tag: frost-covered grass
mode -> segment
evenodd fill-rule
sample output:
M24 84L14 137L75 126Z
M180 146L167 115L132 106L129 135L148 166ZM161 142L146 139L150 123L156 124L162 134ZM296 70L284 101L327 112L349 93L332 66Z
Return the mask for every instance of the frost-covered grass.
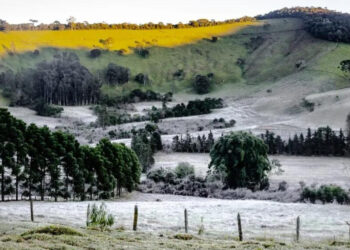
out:
M159 234L140 232L122 231L118 229L103 233L96 231L79 229L85 233L81 236L41 234L34 234L26 236L22 236L17 232L6 232L0 236L0 249L143 249L233 249L274 249L278 250L285 249L344 249L349 246L349 242L339 241L328 241L314 242L304 241L297 243L290 241L281 241L265 237L264 236L239 242L236 237L232 235L228 236L224 235L212 237L207 235L201 236L191 234L157 233ZM17 231L25 230L22 223L18 225L19 229ZM4 226L10 226L7 222ZM35 225L30 226L35 228Z
M286 240L293 240L295 233L295 223L297 216L301 216L301 239L323 240L328 239L346 239L348 235L348 227L344 222L350 219L349 207L331 204L327 205L317 205L297 203L282 203L266 201L244 200L227 200L161 195L141 194L137 193L126 199L105 202L108 210L115 218L115 228L123 227L127 230L131 230L132 226L134 205L137 204L139 209L139 231L145 233L168 233L172 234L184 232L184 221L183 214L185 207L188 211L189 219L189 233L196 235L201 225L201 220L203 216L204 236L237 236L237 229L236 216L238 212L241 214L244 233L246 239L253 239L257 237L271 237ZM86 213L89 202L34 202L35 221L40 224L55 223L78 227L85 226ZM0 203L0 223L11 221L15 229L17 224L29 222L29 201Z

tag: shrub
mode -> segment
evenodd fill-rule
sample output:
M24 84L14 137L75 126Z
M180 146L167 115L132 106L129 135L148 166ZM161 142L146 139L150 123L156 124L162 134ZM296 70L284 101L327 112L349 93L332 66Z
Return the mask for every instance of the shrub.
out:
M211 82L208 76L197 75L193 83L193 87L196 93L200 94L204 94L209 93L211 84Z
M176 71L173 75L174 78L178 80L183 80L185 76L185 73L183 69L180 69Z
M106 207L106 206L103 202L99 207L95 204L92 205L91 210L90 208L90 204L88 205L87 212L87 219L86 223L87 227L94 228L98 228L102 231L110 227L114 224L114 219L113 215L107 214Z
M39 103L34 106L34 110L36 111L37 115L41 116L54 117L58 117L63 112L63 108L62 107L50 105L46 103L43 101L39 101Z
M149 78L147 74L139 73L140 74L136 75L135 80L137 82L144 85L149 84L150 82Z
M142 48L138 48L136 51L138 55L139 55L144 58L150 57L149 56L150 53L148 49Z
M94 49L90 51L90 57L92 58L96 58L100 56L101 54L101 50L99 49Z
M309 101L304 98L303 99L301 105L302 107L306 108L309 112L313 112L315 107L315 103Z
M181 179L186 177L190 175L194 175L194 167L187 162L182 162L178 164L174 171L177 177L177 178L181 178Z
M307 187L303 189L301 196L301 200L308 201L312 203L315 203L317 199L318 200L325 204L326 203L331 203L335 201L336 201L340 204L349 203L350 199L348 195L345 190L338 186L334 185L322 185L322 186L317 189L318 188L311 188Z
M129 80L130 75L130 71L128 68L121 66L119 66L113 63L110 63L107 68L105 75L105 76L107 80L110 84L123 84L128 82Z
M37 48L36 50L33 51L33 56L39 56L40 52Z

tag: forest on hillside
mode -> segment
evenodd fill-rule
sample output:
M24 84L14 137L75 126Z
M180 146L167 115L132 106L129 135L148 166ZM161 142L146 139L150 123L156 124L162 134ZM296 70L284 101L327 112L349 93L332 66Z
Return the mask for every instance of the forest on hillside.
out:
M350 14L346 13L342 13L330 10L324 8L304 7L296 7L294 8L284 8L280 10L273 11L267 14L263 15L257 16L257 19L261 20L275 18L303 18L307 30L315 37L331 41L338 42L350 43Z

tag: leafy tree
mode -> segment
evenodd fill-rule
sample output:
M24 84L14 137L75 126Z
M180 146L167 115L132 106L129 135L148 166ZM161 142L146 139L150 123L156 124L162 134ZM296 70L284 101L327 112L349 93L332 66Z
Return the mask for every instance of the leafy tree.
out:
M135 151L136 154L142 167L143 172L147 172L147 171L154 163L153 153L151 145L149 140L147 137L147 133L144 131L139 131L135 133L134 133L132 137L131 146L132 150Z
M193 87L196 93L200 94L204 94L209 93L211 85L211 81L208 77L208 76L197 75L194 80L193 85Z
M232 188L245 187L252 189L258 188L262 188L267 179L267 174L271 169L271 165L268 159L268 148L262 140L246 132L237 132L221 137L216 144L215 144L210 152L211 160L209 167L222 174L228 187Z
M105 75L108 82L113 85L116 84L123 84L128 82L129 81L130 71L129 69L125 67L119 66L113 63L110 63L107 68Z
M345 60L341 62L339 67L342 72L350 79L350 60Z

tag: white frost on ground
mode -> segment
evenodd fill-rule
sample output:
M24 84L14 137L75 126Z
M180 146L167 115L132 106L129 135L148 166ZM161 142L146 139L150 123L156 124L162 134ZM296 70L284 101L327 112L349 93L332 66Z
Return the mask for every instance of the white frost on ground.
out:
M72 126L76 123L82 123L87 125L91 123L96 121L97 117L93 113L89 106L65 106L60 118L38 116L35 111L28 108L20 107L7 107L11 114L17 118L22 120L28 124L33 123L39 126L46 126L52 129L58 126Z
M270 181L272 185L276 185L282 181L286 181L290 187L296 188L299 187L299 182L302 181L309 185L316 183L319 184L336 184L346 188L350 188L350 159L343 157L314 157L292 156L270 156L270 159L278 159L282 165L284 172L280 175L274 175L270 176ZM210 160L209 154L195 153L172 153L168 154L163 152L158 152L155 156L155 167L175 168L180 162L187 162L195 167L195 173L200 176L205 176L207 171Z
M293 240L295 229L295 221L297 216L301 216L301 238L306 239L323 239L329 238L345 239L348 235L348 228L344 221L350 219L349 206L332 205L291 204L266 201L244 200L225 200L149 194L137 194L132 196L133 202L128 199L119 201L106 201L107 208L116 218L116 226L124 226L127 230L131 230L134 204L139 206L139 231L166 232L183 232L183 214L184 208L188 209L189 217L189 227L190 233L197 234L203 216L205 233L210 234L218 234L237 235L236 214L241 213L244 234L246 238L259 237L273 237ZM54 223L78 226L85 226L87 205L92 202L34 202L35 221L45 223ZM29 220L29 202L14 202L2 203L0 207L0 221L10 219L14 223Z

